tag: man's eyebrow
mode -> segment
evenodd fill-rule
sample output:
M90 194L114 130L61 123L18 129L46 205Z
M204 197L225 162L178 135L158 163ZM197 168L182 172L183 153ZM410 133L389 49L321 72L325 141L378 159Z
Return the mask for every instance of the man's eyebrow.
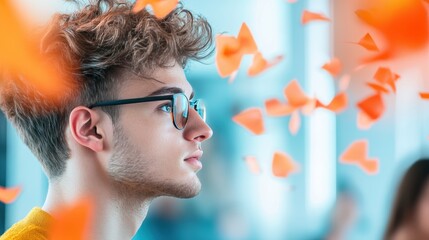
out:
M156 96L158 95L169 94L184 93L183 89L176 87L163 87L154 91L148 95L146 96ZM192 92L190 96L190 98L191 100L194 96L194 92Z

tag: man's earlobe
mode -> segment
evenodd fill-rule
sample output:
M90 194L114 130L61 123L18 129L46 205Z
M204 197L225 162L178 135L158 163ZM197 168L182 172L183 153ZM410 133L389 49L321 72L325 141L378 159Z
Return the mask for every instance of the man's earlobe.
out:
M72 110L70 114L69 121L70 129L72 136L76 142L83 146L88 148L96 152L103 150L104 134L101 127L99 127L100 119L100 115L95 111L83 106L79 106Z

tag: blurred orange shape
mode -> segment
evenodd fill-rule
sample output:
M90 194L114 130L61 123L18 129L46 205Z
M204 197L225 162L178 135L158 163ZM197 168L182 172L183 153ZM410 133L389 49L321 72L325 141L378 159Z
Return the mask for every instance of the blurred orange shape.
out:
M389 92L389 90L383 86L379 84L375 83L367 82L366 84L371 88L376 91L380 93L384 93L388 94Z
M346 109L348 102L348 98L346 94L347 93L342 92L342 93L337 94L328 105L324 105L324 104L318 101L317 105L315 106L325 108L336 113L338 113Z
M243 23L237 38L230 36L217 35L216 40L216 63L218 71L221 77L225 77L230 75L237 71L240 65L242 58L244 54L252 54L257 52L257 47L252 35L249 29L245 23Z
M384 103L382 97L380 93L377 93L373 95L368 97L361 101L357 104L358 108L362 111L369 117L373 120L376 120L380 118L383 113L385 109Z
M83 198L70 205L65 205L55 210L53 214L55 221L53 221L51 227L49 231L49 240L70 240L89 239L88 236L91 226L93 218L93 211L94 207L92 201L87 198Z
M303 91L300 86L297 80L292 80L286 87L284 90L284 94L289 104L293 107L301 107L307 104L310 100Z
M376 159L369 159L368 156L368 141L366 140L358 140L350 144L350 145L343 153L340 157L340 162L345 163L358 165L361 168L367 173L369 174L373 174L377 173L378 169L378 160Z
M361 168L367 173L369 174L373 174L377 172L378 170L378 160L374 159L369 159L368 156L368 144L367 140L359 140L354 142L343 152L343 153L340 157L340 162L345 163L358 165Z
M301 111L304 115L308 116L309 115L316 109L318 101L317 99L309 99L307 103L307 104L302 107L301 106Z
M25 29L25 23L20 21L18 13L13 8L8 0L0 2L0 68L15 75L23 76L27 84L32 85L29 89L33 87L43 95L48 100L57 100L58 93L67 92L67 86L65 77L60 75L41 55L38 49L38 44L30 38Z
M259 174L261 173L261 169L259 164L256 158L252 156L246 156L244 159L250 171L254 174Z
M147 5L151 5L152 8L155 16L160 19L162 19L175 9L179 2L179 0L137 0L132 10L132 12L136 13L140 11L146 7Z
M380 83L382 84L386 84L390 86L392 88L393 92L396 92L396 81L401 77L397 74L392 72L389 68L383 67L379 67L377 70L377 71L374 76L374 79Z
M248 71L248 75L251 76L255 76L261 73L269 68L274 66L280 62L283 58L283 56L278 56L273 60L269 62L264 58L260 52L257 52L254 57L251 65Z
M17 187L9 188L0 187L0 202L2 202L6 204L9 204L15 201L21 191L21 187Z
M429 35L427 18L428 16L426 7L421 0L370 0L371 5L361 10L356 11L356 13L361 20L370 26L376 29L385 40L387 46L386 50L378 55L373 57L370 61L385 59L394 57L407 51L413 51L421 49L427 45Z
M284 153L280 152L275 152L273 159L272 166L272 171L274 176L279 177L286 177L290 174L298 171L299 167L290 156Z
M233 121L247 129L253 133L257 135L263 134L264 132L264 125L262 113L261 109L257 108L250 108L246 110L245 110L238 114L233 117Z
M368 33L357 43L361 46L368 50L373 51L379 51L379 50L376 44L373 39L369 33Z
M250 30L246 23L243 23L241 27L237 38L240 44L241 53L244 54L253 54L257 52L258 50L256 43Z
M378 171L379 165L378 160L374 159L375 160L364 160L359 163L359 166L368 174L376 174Z
M351 79L350 75L346 74L342 76L339 81L338 86L340 92L344 92L348 89Z
M323 65L322 68L329 72L333 77L336 77L341 71L342 66L340 60L337 58L333 58L331 61Z
M361 162L359 161L364 160L367 158L368 150L368 142L365 140L359 140L354 142L343 152L343 153L340 157L340 161L341 161L345 163L350 163Z
M301 19L302 24L306 24L312 21L329 21L331 20L324 15L319 13L316 13L312 12L305 10L304 10L302 14L302 19Z
M301 121L299 113L299 111L297 110L293 112L289 121L289 130L292 135L296 135L299 130L301 125Z
M290 115L295 109L288 105L288 104L280 102L278 99L267 99L269 100L265 101L265 106L267 114L267 115L275 117L278 116L283 116Z
M232 74L237 71L240 65L242 59L242 55L240 51L240 43L236 38L227 36L218 35L216 38L216 62L218 71L221 77L226 77Z
M421 98L425 100L429 100L429 93L425 92L427 93L423 92L420 92L419 94Z
M388 83L395 80L393 74L389 68L383 67L379 67L376 72L374 76L374 79L383 84Z
M366 113L362 111L358 111L357 118L357 127L362 130L366 130L368 129L374 124L375 120L371 119Z

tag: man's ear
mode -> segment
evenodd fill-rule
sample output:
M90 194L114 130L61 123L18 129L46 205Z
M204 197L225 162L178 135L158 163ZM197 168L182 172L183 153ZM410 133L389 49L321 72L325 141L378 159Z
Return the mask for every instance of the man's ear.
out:
M102 128L100 123L101 117L98 112L83 106L75 107L70 114L69 122L71 133L76 142L85 147L89 148L95 152L99 152L103 149L106 136Z

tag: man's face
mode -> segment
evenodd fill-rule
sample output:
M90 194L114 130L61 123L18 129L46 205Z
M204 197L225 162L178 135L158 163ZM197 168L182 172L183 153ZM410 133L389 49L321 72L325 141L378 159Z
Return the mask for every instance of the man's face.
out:
M109 163L109 174L121 189L131 190L136 194L156 196L164 195L185 198L196 196L201 188L201 184L196 174L201 168L200 162L195 159L186 159L191 156L201 155L201 143L212 136L212 130L202 119L194 109L190 107L188 121L184 129L179 130L173 125L172 114L168 112L171 100L159 101L120 105L119 118L115 125L113 155ZM131 74L124 74L122 79L125 84L121 86L118 99L137 98L153 95L157 96L174 94L181 90L190 99L193 91L185 76L182 68L176 64L174 67L156 70L152 76L158 81L143 79ZM164 90L159 92L160 88Z

